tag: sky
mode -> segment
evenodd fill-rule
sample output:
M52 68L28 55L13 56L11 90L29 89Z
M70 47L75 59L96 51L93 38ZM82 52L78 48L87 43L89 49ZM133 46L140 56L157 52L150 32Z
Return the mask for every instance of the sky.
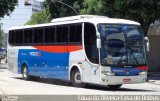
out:
M18 5L15 9L11 14L10 16L5 16L5 17L1 19L0 23L2 23L2 28L6 34L7 33L8 33L9 28L15 26L21 26L25 24L30 18L32 14L32 6L25 6L24 3L25 0L17 0L19 1ZM37 0L40 1L45 1L43 0Z

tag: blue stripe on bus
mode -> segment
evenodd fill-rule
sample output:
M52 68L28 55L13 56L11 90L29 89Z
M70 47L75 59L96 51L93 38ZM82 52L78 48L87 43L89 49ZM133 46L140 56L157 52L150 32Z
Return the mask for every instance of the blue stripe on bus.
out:
M20 74L21 72L21 68L23 63L26 63L28 67L29 73L30 75L46 77L52 78L56 78L61 79L68 80L68 73L69 57L69 52L67 53L53 53L42 51L35 49L20 49L18 55L18 70Z
M145 70L140 70L136 68L130 68L132 67L127 68L117 67L111 67L112 74L113 73L114 73L119 76L129 76L138 75L139 73L144 71Z

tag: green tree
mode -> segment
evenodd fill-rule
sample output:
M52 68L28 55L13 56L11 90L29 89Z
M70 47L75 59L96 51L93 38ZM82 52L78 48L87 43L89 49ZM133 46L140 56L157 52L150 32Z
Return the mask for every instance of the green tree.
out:
M44 4L48 15L50 20L52 20L54 18L63 17L77 15L76 12L73 12L75 11L65 5L61 3L55 1L61 1L62 2L72 7L78 12L81 12L79 11L83 8L83 4L84 0L59 0L53 1L55 0L46 0Z
M33 13L30 20L24 25L29 25L40 24L49 22L49 19L47 15L46 10L43 10L37 13Z
M3 31L1 27L1 23L0 26L0 47L2 47L3 43L2 44L3 36Z
M145 35L147 35L148 29L151 23L154 23L155 20L159 20L160 18L160 0L85 0L84 3L84 9L81 10L81 13L84 14L93 14L104 15L110 17L114 17L128 19L138 21L141 25L145 33Z
M29 25L38 24L50 22L53 18L63 17L77 15L76 12L75 12L69 7L61 3L57 2L55 2L59 0L53 1L55 0L47 0L44 2L45 10L41 11L37 13L32 14L31 19L24 25ZM78 1L80 0L62 0L59 2L63 2L68 5L72 7L78 12L80 12L80 10L81 10L83 6L83 1L85 0Z
M0 0L0 17L4 17L4 15L8 14L6 15L10 15L10 13L14 10L16 5L17 5L18 1L19 0Z
M16 5L17 5L18 1L19 0L0 0L0 18L5 17L3 16L6 15L10 15L10 13L14 10ZM0 24L0 47L2 47L2 46L3 32L1 26L1 22ZM2 19L0 19L0 20L1 20Z

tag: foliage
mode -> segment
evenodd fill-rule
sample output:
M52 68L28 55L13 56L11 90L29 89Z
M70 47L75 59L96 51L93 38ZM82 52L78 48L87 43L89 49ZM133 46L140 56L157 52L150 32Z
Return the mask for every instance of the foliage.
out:
M1 24L0 27L0 47L2 47L3 43L2 45L3 35L3 30L1 28Z
M54 18L69 16L78 15L72 9L61 3L55 1L60 1L65 3L72 7L77 11L82 14L83 14L104 15L110 17L116 18L120 18L132 20L136 21L140 23L145 33L145 35L147 35L148 29L151 23L152 23L156 20L159 20L160 18L160 0L46 0L44 3L45 7L45 11L42 12L37 14L33 14L32 18L35 18L31 21L30 19L29 24L42 23L48 22L52 20Z
M95 14L109 16L107 17L121 18L133 20L140 22L141 25L145 33L145 35L147 35L148 29L151 23L152 23L156 20L159 20L160 18L160 0L85 0L84 3L84 9L81 10L81 13L84 14Z
M55 2L59 0L53 1L55 0L46 0L46 2L44 4L48 15L50 20L52 20L54 18L63 17L77 15L74 11L75 10L73 10L65 5L61 3L57 2ZM62 0L60 1L72 7L78 12L80 12L80 11L83 7L83 1L85 0Z
M0 0L0 17L5 17L3 16L7 14L8 15L10 15L10 14L14 9L18 2L18 0Z
M32 14L32 16L30 20L26 23L26 25L30 25L37 24L45 23L49 22L54 18L69 16L76 15L76 14L72 9L61 3L53 1L54 0L47 0L44 2L45 10L41 11L37 13ZM60 0L63 2L68 5L72 7L77 11L79 12L82 8L83 4L83 0L79 1L80 0Z
M84 7L81 11L81 14L88 14L99 15L103 15L113 17L114 15L114 9L113 5L115 0L86 0L84 3Z
M40 24L49 22L49 19L47 15L46 10L42 10L42 11L35 13L32 14L31 19L24 25L29 25Z
M0 0L0 18L1 18L5 16L6 15L10 15L11 12L13 12L13 9L14 11L16 4L17 6L18 0ZM2 47L3 33L1 26L1 22L0 24L0 47ZM1 20L2 19L0 19L0 20Z

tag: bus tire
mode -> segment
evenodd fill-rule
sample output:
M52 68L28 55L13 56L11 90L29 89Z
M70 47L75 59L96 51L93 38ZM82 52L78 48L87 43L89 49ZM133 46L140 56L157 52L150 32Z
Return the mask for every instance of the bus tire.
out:
M29 76L28 73L28 69L26 65L23 65L22 68L22 76L24 80L30 80L31 78L30 74Z
M35 81L40 81L41 77L40 79L40 76L30 76L31 79Z
M81 80L81 75L78 69L74 69L71 73L71 81L73 85L73 86L78 87L85 87L85 85Z
M123 85L121 84L117 85L108 85L109 89L113 90L118 89Z

